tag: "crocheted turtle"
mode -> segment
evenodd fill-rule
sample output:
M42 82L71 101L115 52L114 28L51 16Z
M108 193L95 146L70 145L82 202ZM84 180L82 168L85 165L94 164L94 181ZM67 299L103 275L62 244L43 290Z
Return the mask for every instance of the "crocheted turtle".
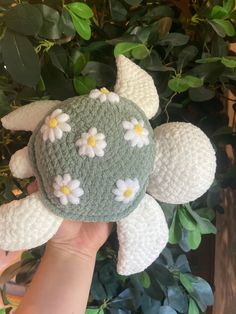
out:
M152 78L144 71L124 56L118 56L117 61L118 75L114 93L104 88L91 91L89 95L71 98L64 101L38 101L22 107L2 118L3 127L13 130L27 130L33 132L27 147L16 152L12 157L9 166L14 176L19 178L36 177L40 190L23 199L0 206L0 247L6 250L28 249L45 243L55 234L64 219L87 221L116 221L119 242L118 263L118 273L126 275L142 271L156 259L168 241L168 227L163 213L157 202L146 190L160 200L172 203L188 202L201 195L208 189L214 178L215 168L215 156L214 151L208 139L201 130L190 124L184 123L170 123L159 127L153 132L148 119L152 118L158 110L159 100ZM185 154L189 147L197 147L194 154ZM189 175L194 176L193 184L188 181ZM186 181L182 180L181 175L185 175Z

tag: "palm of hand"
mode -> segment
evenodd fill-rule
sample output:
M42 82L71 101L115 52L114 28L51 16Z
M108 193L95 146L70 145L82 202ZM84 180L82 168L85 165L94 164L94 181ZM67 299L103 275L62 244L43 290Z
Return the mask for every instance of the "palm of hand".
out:
M62 224L55 235L50 241L54 245L66 248L73 251L82 253L86 255L94 255L107 239L110 233L112 227L112 223L100 222L82 222L78 221L64 220Z
M57 232L49 242L51 246L52 245L75 253L82 253L83 255L94 256L98 250L104 243L107 239L111 231L112 227L112 223L100 222L84 222L68 220L64 220ZM36 181L27 186L28 192L30 193L37 192L38 188Z

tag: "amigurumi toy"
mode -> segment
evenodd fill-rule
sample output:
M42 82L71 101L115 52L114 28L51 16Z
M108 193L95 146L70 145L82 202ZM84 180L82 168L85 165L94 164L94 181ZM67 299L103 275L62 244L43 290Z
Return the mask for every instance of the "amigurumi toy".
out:
M87 221L113 221L117 223L119 246L117 271L121 274L127 275L142 271L156 259L164 248L168 240L168 227L163 212L154 197L160 201L177 204L192 201L204 193L210 186L214 178L215 170L215 154L210 142L201 130L189 123L169 123L159 126L153 131L148 120L156 114L159 106L159 98L153 80L145 71L122 55L117 57L117 66L118 74L114 92L110 92L105 88L93 90L89 95L71 98L64 101L38 101L19 108L1 119L4 127L11 130L25 130L33 132L27 147L16 152L12 157L9 165L13 175L18 178L36 177L39 187L39 191L19 200L13 201L0 207L0 248L11 251L32 248L47 242L56 232L64 219Z

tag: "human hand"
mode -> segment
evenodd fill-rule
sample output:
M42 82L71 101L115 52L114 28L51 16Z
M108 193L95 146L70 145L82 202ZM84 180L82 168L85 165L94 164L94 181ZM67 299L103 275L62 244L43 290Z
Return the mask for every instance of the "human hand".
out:
M111 231L112 227L112 223L102 222L84 222L69 220L64 220L57 232L48 242L47 247L51 247L60 249L72 253L86 257L95 257L98 250L104 243L107 239ZM31 193L36 192L38 189L37 182L35 181L28 186L28 192Z

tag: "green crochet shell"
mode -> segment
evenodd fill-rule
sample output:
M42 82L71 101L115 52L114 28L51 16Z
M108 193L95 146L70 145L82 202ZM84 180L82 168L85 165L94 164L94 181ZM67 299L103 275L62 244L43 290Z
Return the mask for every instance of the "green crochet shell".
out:
M45 205L57 215L68 219L88 221L116 221L126 216L137 207L145 194L149 176L152 170L155 156L155 145L153 131L150 124L143 111L135 104L131 101L121 97L119 103L112 103L107 100L102 103L97 99L93 99L88 96L81 96L72 98L62 102L47 114L47 116L57 108L62 109L63 113L68 114L70 118L68 122L71 127L71 132L64 132L62 138L52 143L50 140L44 141L40 129L44 123L45 119L41 121L32 135L28 145L30 158L39 187L42 201ZM80 198L80 203L76 205L69 203L63 206L54 194L53 184L57 175L63 176L66 172L70 174L72 179L79 180L84 193ZM107 145L104 150L104 156L91 158L87 156L81 156L78 152L78 148L75 144L80 137L82 133L87 132L92 127L96 127L99 133L104 133ZM124 137L126 131L122 125L122 121L129 121L133 118L144 121L144 126L148 131L149 144L140 148L131 146L130 141L125 140ZM136 195L134 200L128 203L118 202L112 190L116 187L117 180L135 179L136 177L139 182L140 188Z

